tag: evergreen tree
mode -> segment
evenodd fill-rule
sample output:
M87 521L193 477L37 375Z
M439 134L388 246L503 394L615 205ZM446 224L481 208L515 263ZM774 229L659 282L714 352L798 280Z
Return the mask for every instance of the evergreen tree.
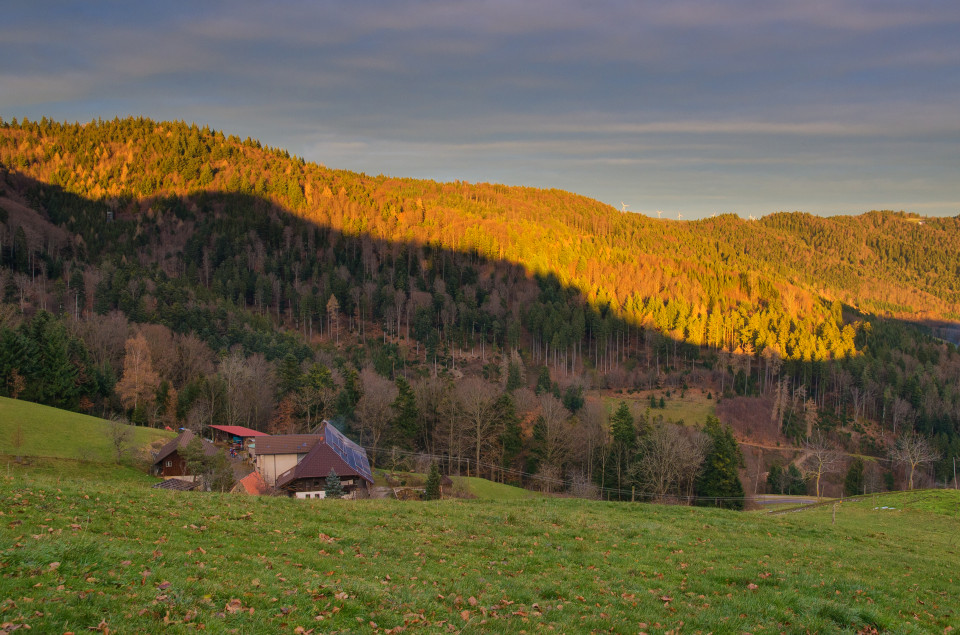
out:
M344 497L345 493L339 477L332 467L330 472L326 478L325 483L325 497L330 498L339 499Z
M704 468L696 480L695 491L699 499L696 504L708 506L716 506L731 509L744 509L744 490L737 470L744 465L744 459L730 428L722 425L716 417L708 416L704 430L711 439L712 445L704 464Z
M431 464L431 466L426 483L426 487L424 496L424 500L439 500L441 497L441 478L439 468L436 462Z
M845 478L844 489L846 495L853 496L864 493L864 463L861 458L857 457L851 462Z
M633 416L626 402L621 401L617 409L611 418L611 446L605 472L602 483L604 487L613 488L617 491L611 497L623 500L630 498L629 485L629 478L630 468L636 457L637 447L637 437Z
M549 370L546 366L540 367L535 392L538 395L552 391L552 385Z
M785 473L783 467L778 463L773 463L768 469L767 483L768 493L775 494L784 494L784 477Z
M802 474L799 469L795 464L791 464L787 471L787 490L783 493L790 495L805 495L806 493L807 486Z
M415 395L409 383L403 377L398 376L395 382L398 390L397 396L392 405L395 415L393 425L397 443L404 447L412 447L423 436L418 433L419 415Z
M516 412L516 408L512 399L509 394L503 394L496 400L495 409L504 425L500 437L502 449L502 464L505 468L510 466L523 449L523 435L520 423L520 418Z
M523 386L523 380L521 370L519 365L517 362L511 361L508 365L507 369L506 388L506 392L511 392L514 390Z

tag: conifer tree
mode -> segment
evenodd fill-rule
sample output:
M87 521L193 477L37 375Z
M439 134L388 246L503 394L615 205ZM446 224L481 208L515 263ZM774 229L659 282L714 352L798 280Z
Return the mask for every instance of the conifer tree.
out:
M398 442L402 445L407 446L421 438L418 429L419 416L415 394L408 381L399 375L396 380L397 396L391 405L395 414L393 424L397 437Z
M737 470L744 465L744 459L730 428L722 425L716 417L708 416L704 430L711 439L712 447L706 458L703 469L696 481L695 492L698 497L697 504L707 506L716 506L731 509L744 509L744 490Z
M608 462L603 484L606 487L612 487L616 489L615 497L619 499L629 498L629 492L627 492L630 468L635 458L637 449L637 437L634 422L634 418L626 402L622 401L611 418L611 437L610 458Z
M856 457L851 463L849 467L845 478L844 489L846 495L851 496L863 493L864 487L864 464L862 458Z
M340 478L335 472L333 468L331 468L330 472L326 478L325 483L325 497L337 499L343 498L345 494Z
M441 478L439 468L436 462L431 464L431 466L426 483L426 487L424 496L424 500L438 500L442 497L441 490Z

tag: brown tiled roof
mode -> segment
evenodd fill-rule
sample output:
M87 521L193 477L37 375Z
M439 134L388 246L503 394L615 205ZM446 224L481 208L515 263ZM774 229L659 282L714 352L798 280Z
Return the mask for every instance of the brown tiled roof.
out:
M294 467L279 475L276 482L277 487L283 487L299 479L312 478L326 478L332 469L339 477L352 476L359 477L369 480L368 478L347 464L334 450L324 443L317 443L303 459Z
M242 492L253 495L263 495L269 493L269 489L262 476L259 472L255 471L238 481L235 491Z
M306 454L316 445L321 438L321 435L311 434L298 434L296 435L279 435L262 437L258 437L255 442L255 455L261 455L290 454Z
M190 429L185 431L162 447L156 456L154 463L159 463L165 459L176 450L186 447L196 436ZM217 453L218 449L209 441L201 439L204 455L211 456Z

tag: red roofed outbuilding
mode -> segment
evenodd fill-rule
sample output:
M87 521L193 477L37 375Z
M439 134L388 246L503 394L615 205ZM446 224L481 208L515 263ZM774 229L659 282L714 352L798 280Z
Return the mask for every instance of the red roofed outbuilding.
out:
M247 440L261 437L270 436L265 433L242 426L209 425L214 442L233 443L241 443L246 445Z

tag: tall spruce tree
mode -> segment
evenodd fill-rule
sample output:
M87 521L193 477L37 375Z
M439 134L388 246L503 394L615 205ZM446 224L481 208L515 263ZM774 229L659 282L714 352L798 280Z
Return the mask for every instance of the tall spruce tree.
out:
M744 465L743 456L729 426L723 426L716 417L707 416L704 432L711 438L712 446L705 460L704 467L695 484L698 505L719 507L731 509L744 509L744 490L737 471Z
M611 445L602 484L604 488L612 488L616 491L610 497L622 500L630 498L631 494L627 491L630 487L629 475L631 466L636 457L637 449L637 436L633 416L626 402L621 401L617 409L610 419L611 435Z

